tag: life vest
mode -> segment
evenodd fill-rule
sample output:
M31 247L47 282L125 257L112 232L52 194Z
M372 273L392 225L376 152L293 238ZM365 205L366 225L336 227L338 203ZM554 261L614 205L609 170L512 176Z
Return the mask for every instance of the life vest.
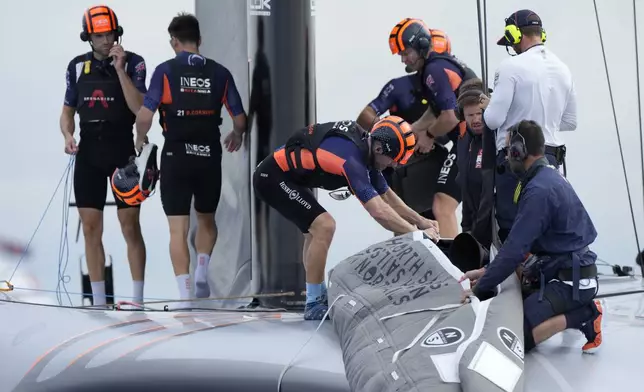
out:
M302 178L306 178L312 187L319 187L327 189L336 189L347 185L344 177L325 172L320 166L316 153L323 140L332 136L339 136L352 141L360 150L360 155L366 164L369 159L369 149L367 139L367 133L354 121L348 120L334 122L318 123L299 129L288 139L285 145L286 160L290 171ZM313 167L306 167L302 159L313 162Z
M208 58L203 66L194 66L184 63L180 60L175 58L168 61L170 69L168 78L172 100L168 103L160 106L160 121L164 131L164 136L167 141L175 141L204 144L219 143L220 135L219 127L222 123L221 112L222 100L225 93L225 82L217 76L217 64Z
M136 116L128 107L116 70L110 63L110 59L100 61L94 58L91 52L74 58L74 62L78 65L76 87L78 100L77 109L80 119L81 138L86 130L93 129L99 124L107 125L111 129L113 128L124 133L131 133ZM133 52L126 52L126 63L132 61Z

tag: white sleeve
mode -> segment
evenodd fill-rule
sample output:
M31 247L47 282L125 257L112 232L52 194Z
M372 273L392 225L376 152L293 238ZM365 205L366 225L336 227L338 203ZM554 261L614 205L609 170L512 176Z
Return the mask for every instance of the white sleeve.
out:
M562 116L560 127L560 131L572 131L576 130L577 126L577 112L576 93L574 83L573 83L569 92L567 101L566 106L564 112Z
M484 120L489 129L495 130L499 128L506 120L509 109L513 100L515 88L516 78L514 74L515 70L506 62L501 64L495 74L494 85L494 91L491 96L490 101L484 113Z

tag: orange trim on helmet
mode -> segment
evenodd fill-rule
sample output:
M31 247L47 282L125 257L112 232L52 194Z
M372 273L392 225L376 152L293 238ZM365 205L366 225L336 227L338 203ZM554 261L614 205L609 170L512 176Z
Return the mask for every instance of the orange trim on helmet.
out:
M451 54L451 42L448 35L444 31L436 29L429 29L433 50L434 52L438 53L442 53Z
M110 183L115 196L121 201L128 205L132 206L136 206L140 204L148 197L142 192L138 183L130 190L126 192L122 192L114 186L114 177L118 171L117 168L112 175Z
M85 17L87 28L89 34L98 33L105 33L115 31L117 27L116 17L112 9L106 6L96 6L89 9L85 12Z
M384 127L392 129L398 138L400 148L398 153L393 160L399 163L405 164L413 152L416 142L415 136L411 130L409 123L400 117L391 115L384 118L374 125L371 132L373 132L379 128Z

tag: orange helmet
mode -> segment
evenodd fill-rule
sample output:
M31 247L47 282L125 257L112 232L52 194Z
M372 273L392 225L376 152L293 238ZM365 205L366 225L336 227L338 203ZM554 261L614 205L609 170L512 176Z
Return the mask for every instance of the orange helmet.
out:
M370 134L372 140L377 140L381 142L384 150L383 154L391 158L396 162L402 165L406 164L413 153L416 143L416 138L414 134L411 130L410 124L400 117L396 116L387 116L376 123L371 129Z
M158 147L154 144L149 143L144 145L138 156L131 156L128 164L121 168L116 168L110 180L112 189L116 198L128 205L133 206L139 205L149 197L154 192L159 176L159 172L157 164L157 153Z
M410 47L418 50L422 55L424 50L429 50L431 37L430 31L426 24L422 20L414 18L405 18L393 27L389 36L389 46L392 54L398 54Z
M90 8L85 11L82 21L82 31L80 34L80 39L85 42L89 41L91 34L98 33L105 33L114 31L117 38L123 35L123 28L119 25L117 16L111 8L103 5L99 5Z
M432 51L438 53L451 54L451 42L448 36L444 31L436 29L430 29L431 38L432 46Z

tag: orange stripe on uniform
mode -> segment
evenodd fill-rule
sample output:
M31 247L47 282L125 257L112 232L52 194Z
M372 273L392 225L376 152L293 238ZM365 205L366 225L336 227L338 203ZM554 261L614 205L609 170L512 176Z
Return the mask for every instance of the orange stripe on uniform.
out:
M226 82L223 94L221 103L225 106L231 118L234 117L230 109L227 99L227 93L229 82L227 79Z
M459 137L462 138L463 138L466 132L466 123L465 121L461 121L458 125L459 129Z
M286 172L289 171L289 167L286 158L286 153L284 148L283 147L273 153L273 157L282 171Z
M452 90L455 91L459 87L462 82L462 78L455 72L449 69L444 68L444 70L448 77Z
M167 105L172 104L173 100L172 98L169 80L166 74L164 74L163 77L163 81L162 98L161 103Z

